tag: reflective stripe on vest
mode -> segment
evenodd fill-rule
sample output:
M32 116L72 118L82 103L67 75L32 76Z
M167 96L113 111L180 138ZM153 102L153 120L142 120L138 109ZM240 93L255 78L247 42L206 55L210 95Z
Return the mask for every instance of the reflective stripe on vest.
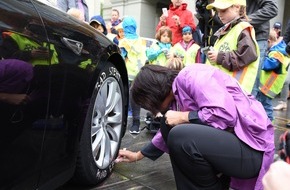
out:
M275 51L273 51L268 54L269 57L272 57L278 60L281 64L281 74L277 74L276 72L272 71L267 71L261 70L260 81L259 88L262 93L267 96L271 98L273 98L278 95L281 91L283 87L283 85L287 76L287 68L289 64L290 60L290 58L286 56L285 57L282 53Z
M272 91L271 90L272 85L273 85L276 80L278 76L279 75L274 72L271 72L271 73L265 84L260 83L260 87L261 85L260 89L262 93L263 91L263 94L267 95L273 98L277 95L277 94Z

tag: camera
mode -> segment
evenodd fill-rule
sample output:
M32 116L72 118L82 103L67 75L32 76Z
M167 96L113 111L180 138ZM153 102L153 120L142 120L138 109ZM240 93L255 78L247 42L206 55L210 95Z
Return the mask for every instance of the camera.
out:
M211 46L207 46L203 48L201 48L201 52L207 56L208 52L208 51L212 51L213 49L213 47Z

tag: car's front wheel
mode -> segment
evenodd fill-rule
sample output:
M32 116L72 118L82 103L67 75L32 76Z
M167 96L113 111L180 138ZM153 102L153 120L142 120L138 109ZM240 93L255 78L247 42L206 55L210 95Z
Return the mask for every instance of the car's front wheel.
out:
M118 153L124 128L125 112L125 101L123 85L120 74L116 68L112 63L107 63L99 74L89 106L85 124L82 134L79 153L74 181L77 181L82 184L93 185L97 184L105 180L110 174L114 165L114 160Z

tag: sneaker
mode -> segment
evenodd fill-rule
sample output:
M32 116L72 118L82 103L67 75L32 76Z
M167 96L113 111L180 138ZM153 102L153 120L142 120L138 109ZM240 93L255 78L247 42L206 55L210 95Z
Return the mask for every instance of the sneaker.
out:
M279 101L279 104L277 106L273 107L273 110L286 110L287 108L287 103L282 101Z
M139 134L140 132L139 128L140 124L140 121L138 120L134 120L132 125L129 130L130 134Z

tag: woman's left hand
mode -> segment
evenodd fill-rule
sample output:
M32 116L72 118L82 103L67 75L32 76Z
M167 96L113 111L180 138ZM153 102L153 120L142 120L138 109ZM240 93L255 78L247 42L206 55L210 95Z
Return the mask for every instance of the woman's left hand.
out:
M120 149L119 152L117 159L116 157L115 163L125 162L129 163L132 162L136 162L144 158L144 157L140 151L136 152L130 151L131 150L126 150L126 148L122 149Z
M189 112L185 112L169 110L164 114L166 115L164 115L166 119L165 122L168 125L173 126L184 123L189 123L188 116Z

